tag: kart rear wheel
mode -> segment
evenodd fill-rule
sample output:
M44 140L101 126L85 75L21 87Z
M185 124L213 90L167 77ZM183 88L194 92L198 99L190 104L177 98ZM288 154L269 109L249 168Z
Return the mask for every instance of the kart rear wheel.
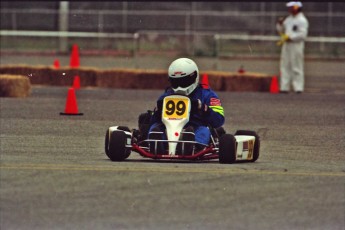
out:
M222 127L218 127L220 128L216 128L216 132L218 136L219 137L220 137L225 134L226 134L226 132L224 128Z
M126 147L126 142L127 138L125 133L124 132L119 130L120 131L114 131L110 133L109 134L109 130L106 135L105 146L106 151L106 155L113 161L122 161L129 157L131 150L127 148Z
M105 140L105 152L108 157L109 152L108 147L109 149L109 130L106 131Z
M254 144L253 159L249 161L251 162L255 162L259 157L260 143L260 139L258 135L255 131L243 130L237 130L235 134L236 135L240 135L255 136L255 142Z
M105 152L108 156L109 152L109 129L107 129L105 136ZM128 127L124 126L118 126L118 128L117 129L130 132L130 129Z
M235 162L236 160L236 140L234 136L230 134L224 134L220 137L219 142L219 162L225 164L230 164Z

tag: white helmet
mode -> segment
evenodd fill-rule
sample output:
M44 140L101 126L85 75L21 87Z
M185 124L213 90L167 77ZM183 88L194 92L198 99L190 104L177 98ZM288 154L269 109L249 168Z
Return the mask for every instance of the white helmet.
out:
M179 58L171 63L168 70L169 80L173 89L175 93L184 95L188 95L193 92L196 87L198 86L199 82L199 71L197 66L193 60L186 58Z

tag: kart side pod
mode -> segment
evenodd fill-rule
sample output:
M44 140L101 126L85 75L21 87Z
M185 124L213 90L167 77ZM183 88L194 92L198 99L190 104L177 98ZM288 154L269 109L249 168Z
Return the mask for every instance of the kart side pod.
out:
M253 158L254 149L255 137L253 136L247 136L241 135L239 136L235 136L236 142L236 161L248 160L252 160Z
M225 134L220 137L219 144L219 163L232 163L244 161L254 162L258 159L259 155L260 141L259 136L253 131L239 130L233 135L229 134Z

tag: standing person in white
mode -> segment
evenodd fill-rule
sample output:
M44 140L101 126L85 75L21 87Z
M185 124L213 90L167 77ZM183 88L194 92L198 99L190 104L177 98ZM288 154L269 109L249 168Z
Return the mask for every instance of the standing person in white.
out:
M288 93L290 90L290 85L292 82L293 90L297 93L302 93L304 90L304 42L307 36L309 24L308 21L302 12L302 2L289 2L285 5L288 7L288 12L291 14L284 19L277 20L276 28L282 39L277 43L278 46L282 46L280 62L280 70L281 74L280 83L280 93Z

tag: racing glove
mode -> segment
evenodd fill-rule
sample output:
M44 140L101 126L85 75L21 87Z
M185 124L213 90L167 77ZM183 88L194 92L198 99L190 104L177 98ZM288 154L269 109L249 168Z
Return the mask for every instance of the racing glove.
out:
M152 113L152 118L150 120L150 125L151 125L156 122L160 122L161 120L161 116L163 105L163 100L158 100L157 103L156 107L155 107L153 112Z
M278 24L281 25L282 25L286 17L279 17L277 21Z
M158 111L162 111L163 105L163 100L158 100L157 103L157 109Z
M197 113L201 115L202 116L207 116L210 112L210 110L207 104L202 103L200 99L192 99L191 102L191 112L193 113Z
M280 33L280 35L281 39L275 44L278 46L282 46L285 42L290 40L289 36L288 35L284 33Z

